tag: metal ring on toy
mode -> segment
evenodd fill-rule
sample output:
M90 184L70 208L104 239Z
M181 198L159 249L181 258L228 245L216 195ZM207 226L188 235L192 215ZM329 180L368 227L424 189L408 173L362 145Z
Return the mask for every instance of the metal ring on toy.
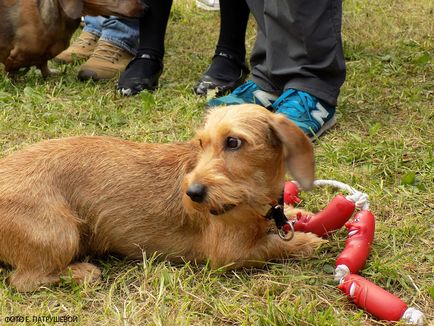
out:
M278 230L278 234L281 239L285 241L289 241L293 239L295 230L294 227L293 223L289 222L285 224L283 228L279 228Z

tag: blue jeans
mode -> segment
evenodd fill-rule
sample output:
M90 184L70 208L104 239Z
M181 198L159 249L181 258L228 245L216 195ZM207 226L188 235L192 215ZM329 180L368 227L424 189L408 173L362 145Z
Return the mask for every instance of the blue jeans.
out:
M84 31L97 35L102 40L110 42L134 55L135 55L138 47L139 39L139 19L123 19L113 16L108 17L108 18L100 16L95 17L91 16L85 16L84 19L85 24Z

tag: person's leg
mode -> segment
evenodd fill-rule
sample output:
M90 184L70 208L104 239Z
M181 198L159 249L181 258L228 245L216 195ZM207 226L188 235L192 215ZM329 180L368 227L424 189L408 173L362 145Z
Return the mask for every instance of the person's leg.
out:
M82 80L92 79L97 80L106 80L118 76L125 68L135 53L138 45L139 31L138 20L134 19L123 19L112 16L101 21L101 29L100 36L95 49L86 63L81 66L77 77Z
M54 58L54 61L61 63L66 64L72 63L75 59L88 59L93 52L95 48L102 31L102 25L106 18L99 16L95 17L89 16L84 16L84 27L82 31L78 37L67 49L63 51Z
M208 101L207 107L211 107L225 105L231 105L247 103L254 103L265 107L271 110L272 109L272 105L277 98L281 91L274 89L270 89L266 92L252 80L248 80L247 82L239 86L230 94L226 96L216 98ZM262 0L258 0L251 4L246 1L257 22L257 34L254 48L250 61L252 69L258 64L266 59L265 37L260 24L264 19L260 13L263 13L264 1Z
M163 59L165 50L164 45L165 35L170 12L172 3L172 0L150 0L148 4L149 8L144 17L140 18L140 41L136 56L132 59L125 70L120 77L118 82L117 89L124 95L134 95L145 89L153 90L157 87L159 78L163 69Z
M237 63L240 64L245 62L246 49L245 46L245 37L250 11L245 1L246 0L220 0L220 30L218 42L216 46L215 54L223 53L232 56ZM209 70L216 78L226 78L225 71L230 77L238 75L239 71L239 67L232 67L233 62L224 57L216 57Z
M273 104L273 109L278 113L283 114L295 123L309 136L313 139L318 137L336 123L335 108L340 89L345 79L345 63L342 46L341 35L342 0L331 0L313 1L291 0L286 3L288 9L292 14L282 21L293 43L292 48L288 48L289 58L283 58L278 53L268 50L271 45L266 45L267 51L267 61L270 53L270 62L266 68L269 72L265 75L273 84L283 88L284 92ZM279 13L282 9L283 4L279 1L267 1L264 10L264 17L273 17L280 18ZM272 31L276 31L280 28L274 21L265 26ZM262 66L258 64L255 76L262 77L264 71ZM278 42L272 37L266 42ZM285 62L289 66L285 69L281 62Z
M266 50L265 46L266 42L265 36L262 31L259 27L258 23L257 25L256 34L256 38L252 51L250 58L250 66L253 68L262 63L265 62L266 58Z
M221 95L234 89L242 83L248 73L248 69L245 63L245 37L249 15L250 12L245 0L220 0L220 33L214 56L210 65L197 84L194 89L197 94L202 95L206 95L209 89L217 89L217 96Z
M102 32L100 37L100 41L101 40L114 44L120 48L128 52L133 55L135 55L137 51L139 43L139 23L138 19L123 19L115 17L110 17L103 22L102 28Z
M99 38L102 32L102 27L104 22L107 18L106 17L98 16L84 16L84 20L83 18L84 24L83 31L94 34L95 35Z
M258 39L252 55L252 60L255 64L252 68L252 80L262 89L266 91L283 91L291 88L304 91L320 99L331 106L335 106L340 88L345 78L345 64L341 40L341 34L342 0L289 0L285 1L277 0L258 1L254 0L247 0L250 9L253 14L264 37ZM266 55L263 55L265 49Z
M270 92L282 93L272 105L272 109L286 116L295 123L309 136L313 138L320 135L335 124L335 108L340 89L345 77L345 64L342 47L341 34L342 0L289 0L285 1L275 0L259 1L247 0L250 9L256 19L262 35L258 36L252 56L252 80L258 88Z
M239 87L231 94L208 102L208 106L213 106L240 103L257 103L266 107L273 101L271 109L286 116L295 123L309 136L320 135L335 123L335 107L340 88L345 78L345 65L340 34L341 28L342 6L341 0L283 0L246 0L251 12L256 18L258 29L258 35L252 56L252 80ZM280 95L277 99L272 97L275 93Z

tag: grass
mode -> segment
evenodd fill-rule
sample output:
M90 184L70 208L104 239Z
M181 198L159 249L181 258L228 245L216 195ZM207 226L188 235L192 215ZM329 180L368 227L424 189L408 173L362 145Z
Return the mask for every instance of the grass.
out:
M338 125L316 143L317 177L340 180L368 193L371 201L371 209L377 217L377 229L371 254L361 275L400 297L410 305L424 311L431 326L434 319L433 194L433 37L433 3L425 0L344 0L343 36L348 73L339 101ZM346 234L343 230L332 236L329 243L312 258L268 265L266 269L233 272L211 271L207 266L177 265L157 261L152 257L138 263L112 257L98 261L104 272L102 284L79 286L66 281L63 285L28 294L15 293L5 285L8 269L0 269L0 324L4 324L6 316L77 316L81 325L387 325L352 305L336 288L331 273L335 258L343 248ZM167 33L165 67L160 89L152 94L146 92L132 98L121 98L113 92L115 81L104 83L81 83L76 80L78 65L60 67L62 74L44 81L34 69L14 82L0 74L0 151L2 156L25 146L43 139L76 135L109 135L137 141L171 142L188 139L202 120L205 100L194 95L190 89L207 66L217 38L218 14L200 11L194 7L193 1L179 0L174 3ZM330 188L302 194L306 207L313 210L323 207L334 196ZM248 38L249 50L254 40L254 23L250 23ZM49 325L54 323L47 321L38 324Z

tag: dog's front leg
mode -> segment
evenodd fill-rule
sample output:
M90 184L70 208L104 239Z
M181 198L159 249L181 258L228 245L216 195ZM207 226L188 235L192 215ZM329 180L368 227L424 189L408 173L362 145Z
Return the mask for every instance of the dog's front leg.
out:
M262 259L266 261L280 259L285 259L291 257L307 257L313 254L326 240L323 239L312 233L295 232L293 238L288 241L284 240L276 234L269 234L260 239L254 249L253 247L250 254L257 259Z
M309 256L322 244L326 241L311 233L295 232L293 239L289 241L282 240L277 234L267 234L256 240L246 242L244 238L240 241L234 241L233 236L230 242L218 247L210 256L211 266L214 268L225 266L232 268L259 266L263 265L266 261L280 260L292 257L305 257ZM219 239L221 243L225 239Z
M47 62L44 63L38 66L38 68L41 72L43 78L46 79L52 75L59 73L59 71L57 70L50 70Z

